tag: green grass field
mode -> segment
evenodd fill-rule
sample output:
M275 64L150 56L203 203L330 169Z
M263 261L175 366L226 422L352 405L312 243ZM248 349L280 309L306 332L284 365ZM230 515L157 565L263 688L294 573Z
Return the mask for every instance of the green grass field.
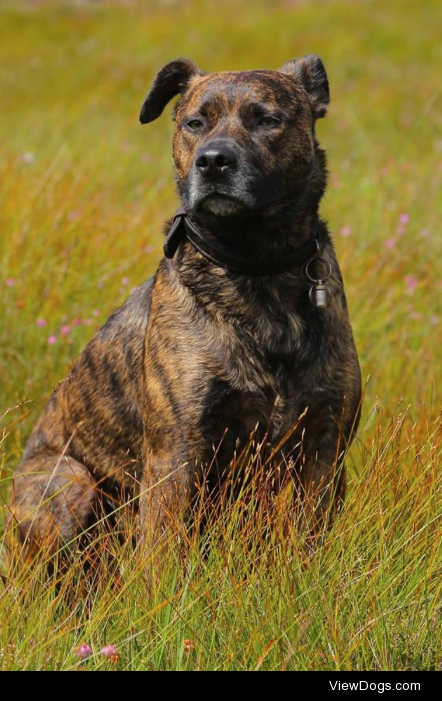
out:
M161 255L163 222L178 205L173 187L170 108L155 124L139 126L139 108L155 71L173 57L188 55L206 70L276 68L294 56L315 52L323 58L330 80L332 99L328 117L318 125L318 136L329 156L330 182L321 212L329 222L342 268L365 389L360 432L348 455L349 489L345 508L323 545L307 560L296 539L281 536L284 503L247 510L235 503L205 533L210 549L190 535L186 556L172 549L155 593L147 592L143 559L104 534L96 577L83 580L80 556L59 582L45 579L44 558L19 570L0 555L0 669L247 670L442 670L442 383L440 377L442 362L442 120L440 2L404 0L219 1L11 2L0 3L0 201L0 495L2 504L29 433L52 389L64 378L86 342L131 290L154 272ZM264 550L260 540L266 519L273 520L271 541ZM94 653L83 661L74 652L84 642ZM120 657L100 654L104 645L115 645Z

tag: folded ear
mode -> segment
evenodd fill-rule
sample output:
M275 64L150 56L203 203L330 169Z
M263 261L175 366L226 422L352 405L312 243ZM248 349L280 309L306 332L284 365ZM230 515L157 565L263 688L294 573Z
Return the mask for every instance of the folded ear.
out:
M140 122L143 124L149 123L159 117L167 103L176 95L185 91L191 78L197 75L203 75L206 73L199 70L196 64L190 60L185 58L178 59L167 64L157 73L150 90L142 106L140 116Z
M325 116L330 99L329 85L327 75L322 60L315 54L311 54L300 58L292 60L284 64L279 70L284 73L295 76L300 81L307 93L310 101L315 118L319 118Z

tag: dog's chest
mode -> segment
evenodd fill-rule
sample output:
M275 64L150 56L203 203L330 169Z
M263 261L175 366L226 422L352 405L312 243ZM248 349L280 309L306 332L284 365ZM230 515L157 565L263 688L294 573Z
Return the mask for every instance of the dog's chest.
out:
M224 335L229 341L221 353L223 360L218 376L210 380L205 398L201 422L202 433L212 446L222 445L221 453L227 457L237 448L246 444L251 437L260 442L265 435L267 442L276 443L293 426L305 408L310 379L314 372L315 354L310 351L311 339L300 317L294 314L282 313L277 318L266 315L254 319L254 323L233 325L228 336ZM309 373L305 373L305 363L310 355Z

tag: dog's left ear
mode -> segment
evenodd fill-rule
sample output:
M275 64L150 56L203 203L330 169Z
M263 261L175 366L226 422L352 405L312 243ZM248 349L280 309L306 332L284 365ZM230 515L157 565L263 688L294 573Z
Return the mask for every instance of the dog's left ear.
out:
M191 78L198 75L205 75L206 73L200 70L194 62L186 58L182 58L171 62L166 65L157 73L150 90L141 108L140 119L141 124L149 123L159 117L167 103L176 95L185 91Z
M315 54L311 54L300 58L291 60L282 66L279 71L296 77L301 83L308 95L311 105L313 114L315 118L320 118L325 116L327 111L327 107L330 101L330 95L328 79L322 60Z

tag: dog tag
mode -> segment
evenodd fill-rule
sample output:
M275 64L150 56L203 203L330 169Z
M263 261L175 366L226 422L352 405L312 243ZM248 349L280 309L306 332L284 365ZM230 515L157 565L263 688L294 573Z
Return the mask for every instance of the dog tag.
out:
M326 287L323 281L319 279L316 284L312 285L310 289L309 294L310 300L316 308L325 308L327 305L327 296Z
M325 258L321 256L317 256L310 259L305 265L305 275L310 281L314 283L310 288L309 293L309 297L312 304L317 308L325 308L327 305L327 292L325 284L331 274L332 270L330 262ZM325 276L316 278L312 275L309 269L311 265L316 263L321 263L325 268Z

